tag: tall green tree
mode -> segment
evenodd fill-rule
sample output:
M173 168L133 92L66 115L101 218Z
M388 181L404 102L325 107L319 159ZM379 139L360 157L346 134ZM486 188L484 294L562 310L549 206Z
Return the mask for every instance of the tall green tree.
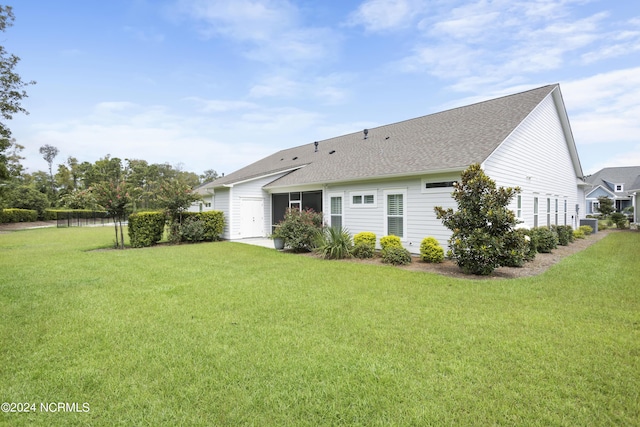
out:
M45 146L40 147L39 151L43 158L48 164L50 180L51 189L53 194L55 195L55 182L53 172L53 161L57 156L59 152L58 148L55 147L48 144L43 145Z
M460 182L455 182L452 196L458 206L457 210L435 207L436 215L452 233L449 243L451 256L466 274L488 275L496 268L502 266L506 259L514 255L510 253L515 249L520 250L523 259L525 247L522 236L515 235L515 227L519 223L514 213L507 207L514 196L520 192L520 188L497 188L495 182L486 175L479 164L474 164L462 173Z
M614 204L613 200L605 196L602 196L598 198L599 205L598 208L598 212L600 213L605 217L607 217L612 214L615 210Z
M24 82L20 76L14 71L20 59L18 56L8 53L4 46L0 45L0 182L9 178L9 172L7 166L7 158L5 152L11 145L11 131L6 122L12 119L14 114L20 113L29 114L21 105L22 100L28 97L24 88L35 83L34 81ZM11 6L0 6L0 31L4 32L7 28L12 26L15 19Z

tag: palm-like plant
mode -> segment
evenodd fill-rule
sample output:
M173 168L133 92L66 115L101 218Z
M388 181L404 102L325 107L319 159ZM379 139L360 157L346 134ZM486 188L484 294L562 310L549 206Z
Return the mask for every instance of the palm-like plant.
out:
M353 242L352 237L348 230L342 227L325 227L318 235L316 243L317 251L326 259L340 259L350 257L353 246Z

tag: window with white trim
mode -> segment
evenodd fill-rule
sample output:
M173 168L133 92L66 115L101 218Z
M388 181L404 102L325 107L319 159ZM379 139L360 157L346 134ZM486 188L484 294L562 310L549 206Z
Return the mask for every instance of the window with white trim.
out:
M622 184L615 184L615 192L623 192L624 190L624 185Z
M551 199L549 198L546 199L547 204L546 207L547 207L546 211L547 215L547 226L550 226L551 224Z
M564 224L566 227L567 223L567 201L565 198L564 203Z
M556 197L555 202L555 220L554 224L557 225L558 225L558 221L559 209L558 200Z
M594 213L599 213L599 209L600 205L599 201L592 201L591 212Z
M538 227L538 212L539 208L538 203L539 205L539 201L538 197L534 197L534 213L533 211L534 222L533 226L536 227Z
M516 217L520 219L521 217L522 219L522 197L519 193L519 195L517 195L517 204Z
M395 235L401 238L406 237L406 190L387 190L385 193L385 227L386 235Z
M331 227L340 229L342 226L342 196L330 196L330 223Z
M354 192L350 193L351 207L376 207L376 197L375 192L363 192L357 193Z

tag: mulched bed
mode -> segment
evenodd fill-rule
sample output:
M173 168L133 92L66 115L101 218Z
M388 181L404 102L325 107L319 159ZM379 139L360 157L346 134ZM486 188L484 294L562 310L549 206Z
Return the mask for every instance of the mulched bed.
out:
M502 267L497 269L489 276L466 275L462 272L455 262L447 260L439 264L433 264L422 262L419 257L414 256L411 265L394 267L406 270L429 272L451 277L482 280L493 279L508 279L533 276L540 274L564 258L585 249L605 237L610 233L621 232L634 232L627 230L608 229L588 236L584 239L578 239L567 246L560 246L549 254L537 254L535 259L519 268L513 267ZM56 221L41 221L37 222L0 224L0 234L18 230L56 226ZM355 263L385 265L380 258L375 258L362 260L354 258L332 262L350 262ZM317 254L309 253L301 255L321 258Z
M502 267L495 270L491 275L485 276L480 276L464 274L454 261L445 259L445 261L439 264L433 264L422 262L419 257L414 256L411 265L403 266L394 267L406 270L415 271L429 272L451 277L467 279L485 280L496 279L510 279L524 277L535 276L544 272L550 267L566 257L583 250L605 237L610 233L617 232L630 232L621 230L609 229L588 236L584 239L578 239L567 246L560 246L551 253L547 254L538 253L534 260L525 264L523 267ZM362 260L354 258L337 261L332 262L347 262L367 264L389 265L382 263L380 256L375 258ZM321 258L316 254L310 253L304 255Z

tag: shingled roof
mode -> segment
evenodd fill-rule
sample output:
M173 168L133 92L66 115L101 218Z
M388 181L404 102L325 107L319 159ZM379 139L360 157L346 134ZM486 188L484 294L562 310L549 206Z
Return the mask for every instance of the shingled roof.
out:
M362 131L320 141L316 152L314 142L278 152L206 185L210 187L218 187L283 172L289 172L264 187L271 188L286 186L338 182L462 170L474 163L482 163L515 129L532 111L537 105L555 89L558 85L549 85L524 92L370 129L366 139Z
M640 166L633 166L631 167L613 167L605 168L586 178L586 182L594 186L602 185L605 188L614 193L615 193L615 184L624 184L624 190L622 193L618 192L617 194L621 194L631 190L640 190Z

